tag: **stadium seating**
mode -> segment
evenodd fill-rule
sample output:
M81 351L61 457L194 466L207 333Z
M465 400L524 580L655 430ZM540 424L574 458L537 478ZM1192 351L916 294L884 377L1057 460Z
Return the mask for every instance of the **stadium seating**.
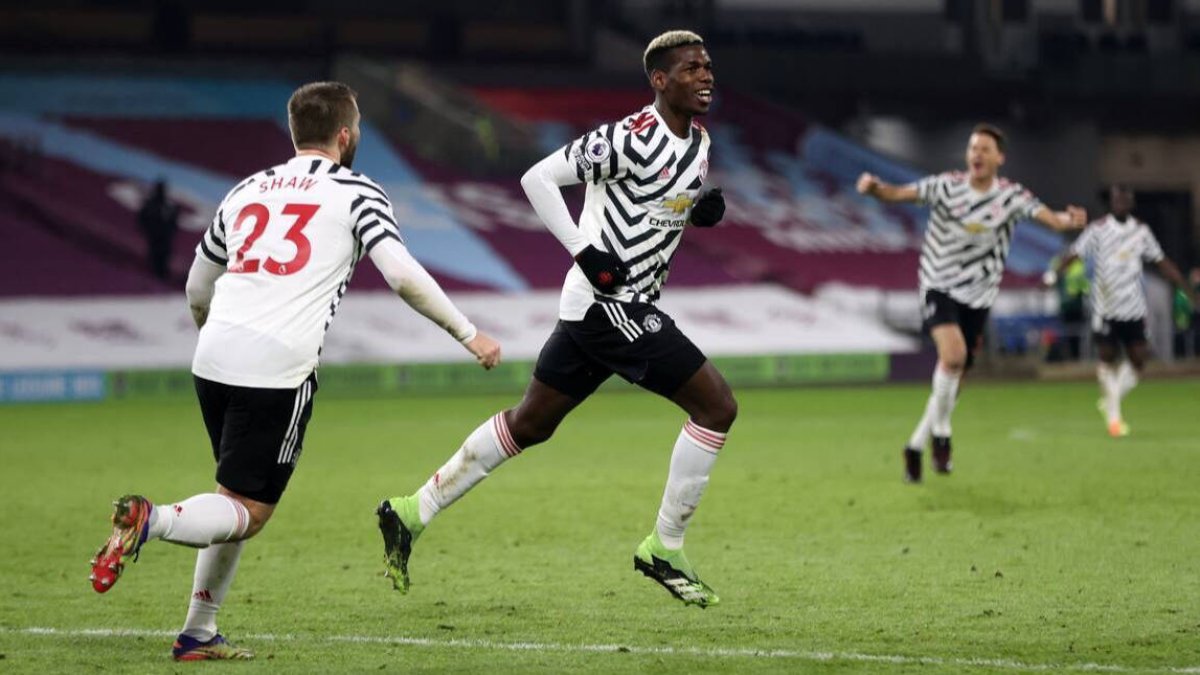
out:
M280 105L290 85L274 81L223 83L204 79L109 78L102 82L82 82L83 78L30 78L0 77L0 91L22 87L25 107L0 118L2 135L31 135L40 139L42 171L36 175L10 171L0 183L5 194L66 237L133 267L143 248L133 217L146 185L160 177L167 179L185 211L171 266L176 277L185 274L195 240L229 184L267 163L281 160L291 152ZM734 93L724 93L706 124L714 139L712 183L724 186L730 205L725 227L685 239L672 270L672 287L770 281L808 294L829 282L898 290L913 288L923 218L917 208L887 208L853 193L852 182L861 170L872 170L894 180L912 180L918 172L879 156L793 113ZM391 194L410 247L449 289L514 291L557 287L568 261L528 208L515 176L483 181L465 172L409 156L365 124L363 148L356 166L385 185ZM535 126L546 152L601 122L619 118L646 104L644 89L567 89L475 88L472 93L484 103L518 121ZM1014 243L1008 284L1030 285L1058 246L1058 240L1027 226ZM130 113L129 95L176 105ZM361 286L382 288L378 275L367 274L356 281Z

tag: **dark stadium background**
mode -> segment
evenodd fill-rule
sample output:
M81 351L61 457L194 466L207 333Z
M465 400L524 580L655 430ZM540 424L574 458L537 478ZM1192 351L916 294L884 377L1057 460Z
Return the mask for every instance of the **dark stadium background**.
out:
M869 169L896 180L959 167L969 126L982 119L1001 125L1012 139L1005 175L1022 182L1050 205L1079 204L1100 215L1099 191L1112 181L1138 189L1138 211L1185 274L1200 264L1200 133L1200 4L1194 0L784 0L437 2L52 1L0 3L0 53L3 222L9 246L0 270L0 298L25 301L169 295L178 291L211 196L178 195L184 214L164 282L150 276L134 212L160 166L129 167L114 158L83 167L76 135L54 141L53 130L96 137L231 181L286 156L290 149L278 120L281 92L305 80L343 78L359 90L365 119L380 132L371 138L411 171L394 196L414 251L451 292L550 293L557 287L567 261L524 204L515 179L539 156L592 125L621 117L650 100L639 68L646 40L664 29L686 26L703 34L716 64L718 101L707 122L714 137L714 183L724 183L733 211L727 227L688 237L667 290L769 286L827 308L849 311L868 324L909 340L901 349L886 341L853 348L887 367L822 358L823 346L770 343L744 351L794 361L815 376L765 382L822 380L821 372L854 372L859 379L924 378L929 358L916 336L915 258L925 214L915 209L875 208L852 192L856 172ZM1054 290L1043 285L1042 272L1064 241L1028 223L1020 227L1001 301L994 312L984 373L1089 376L1089 366L1062 362L1061 339L1081 330L1058 321ZM0 372L83 367L106 371L108 392L147 378L170 387L144 370L178 371L186 367L186 350L140 362L104 357L103 348L139 330L98 316L87 319L70 359L50 355L27 362L12 349ZM1185 370L1195 352L1196 332L1172 312L1168 290L1151 280L1153 323L1159 360ZM39 329L9 318L4 331L10 341L36 343ZM429 203L408 196L432 195L452 234L430 235ZM404 362L402 353L342 358L335 345L326 362ZM810 336L831 328L817 307L802 326ZM383 285L373 270L362 270L355 286L379 291ZM419 361L451 361L436 350ZM529 347L512 352L518 360L532 358ZM462 254L462 236L479 250ZM717 355L747 356L721 346ZM546 324L530 316L532 334Z

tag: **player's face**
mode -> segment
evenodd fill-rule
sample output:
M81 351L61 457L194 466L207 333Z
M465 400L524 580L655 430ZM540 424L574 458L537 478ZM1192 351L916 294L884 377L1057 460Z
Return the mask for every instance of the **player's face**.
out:
M656 90L662 94L666 102L672 109L691 116L707 114L712 101L712 91L714 83L712 61L703 45L692 45L673 49L673 63L666 72L654 71L653 83Z
M966 154L966 160L971 180L988 181L995 177L1000 167L1004 162L1004 154L1000 152L994 136L983 133L975 133L970 136Z
M1128 216L1134 207L1135 202L1133 192L1125 188L1115 186L1110 189L1109 205L1111 214L1119 218L1124 218Z
M339 147L341 150L341 159L340 164L348 168L352 168L353 163L361 134L360 125L361 116L358 111L356 103L355 105L355 115L352 127L343 129L339 134L338 139Z

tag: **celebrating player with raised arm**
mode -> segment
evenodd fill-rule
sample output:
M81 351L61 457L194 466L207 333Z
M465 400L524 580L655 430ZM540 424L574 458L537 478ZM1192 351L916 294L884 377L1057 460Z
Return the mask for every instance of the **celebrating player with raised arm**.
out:
M973 129L966 151L967 172L950 172L928 176L912 184L899 186L886 183L866 172L857 180L857 192L888 202L916 202L931 208L920 259L918 276L924 327L935 342L938 359L926 408L904 451L906 481L920 482L922 474L921 454L932 433L933 467L940 473L951 472L951 414L955 406L961 377L972 364L982 339L988 313L997 296L1016 221L1030 218L1057 231L1079 229L1087 220L1083 209L1070 205L1063 211L1052 211L1021 185L997 176L1005 160L1005 135L995 126L980 124Z
M558 325L544 345L522 402L484 422L465 440L461 448L413 495L385 500L378 509L389 575L398 591L409 589L408 565L412 544L438 512L456 501L504 461L550 438L562 420L614 373L679 405L689 415L674 445L666 486L654 530L635 550L634 566L684 602L702 607L718 603L718 596L698 578L683 551L684 531L707 485L709 474L736 415L736 402L724 378L666 314L654 305L666 279L670 261L687 226L712 227L724 216L724 201L718 189L700 192L708 169L709 134L692 118L706 113L712 100L712 63L699 35L686 31L670 31L655 38L644 52L644 68L655 93L654 103L616 123L603 125L542 160L524 175L521 182L537 214L575 260L563 284ZM560 186L586 183L584 206L577 227L561 195Z
M1135 201L1133 191L1123 185L1111 185L1108 192L1110 213L1102 219L1089 225L1075 241L1060 262L1060 269L1076 258L1090 259L1093 268L1092 301L1092 323L1100 359L1097 372L1102 394L1099 406L1110 436L1121 437L1130 434L1121 414L1121 399L1135 387L1145 362L1147 347L1145 324L1147 308L1142 279L1144 262L1154 263L1165 278L1188 295L1195 307L1195 296L1178 269L1165 255L1149 227L1132 216ZM1128 359L1116 366L1122 346Z
M177 503L155 505L141 495L127 495L114 502L113 533L92 562L92 582L96 592L107 592L148 541L159 540L199 548L192 596L185 624L172 649L175 660L244 659L253 655L226 642L216 627L216 614L232 582L245 541L259 532L271 517L298 462L317 387L316 369L323 340L357 263L366 254L403 300L456 338L489 370L500 361L500 346L472 325L403 245L388 196L377 183L351 169L360 136L356 93L341 82L316 82L298 88L287 103L295 158L243 180L226 195L198 246L187 284L187 298L200 333L192 368L202 414L216 462L217 492L196 495Z

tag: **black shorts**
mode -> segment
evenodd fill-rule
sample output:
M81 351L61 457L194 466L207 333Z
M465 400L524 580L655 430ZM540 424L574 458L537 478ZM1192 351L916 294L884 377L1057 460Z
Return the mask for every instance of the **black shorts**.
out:
M974 361L975 354L981 347L989 313L989 308L973 308L954 299L944 292L929 289L924 295L922 308L923 328L928 335L936 325L957 324L962 332L967 350L966 367L970 368Z
M1097 343L1115 348L1122 345L1127 348L1137 344L1142 344L1146 342L1145 319L1125 320L1106 319L1095 315L1093 320L1094 338Z
M220 485L238 494L263 503L274 504L281 498L300 455L307 424L311 416L317 381L315 371L299 387L292 389L253 388L228 385L194 376L195 385L203 418L217 463L216 478Z
M582 321L560 321L541 350L533 376L541 382L579 401L584 400L614 373L636 385L669 398L702 367L707 358L679 329L669 316L653 305L641 303L622 303L597 301L589 309Z

